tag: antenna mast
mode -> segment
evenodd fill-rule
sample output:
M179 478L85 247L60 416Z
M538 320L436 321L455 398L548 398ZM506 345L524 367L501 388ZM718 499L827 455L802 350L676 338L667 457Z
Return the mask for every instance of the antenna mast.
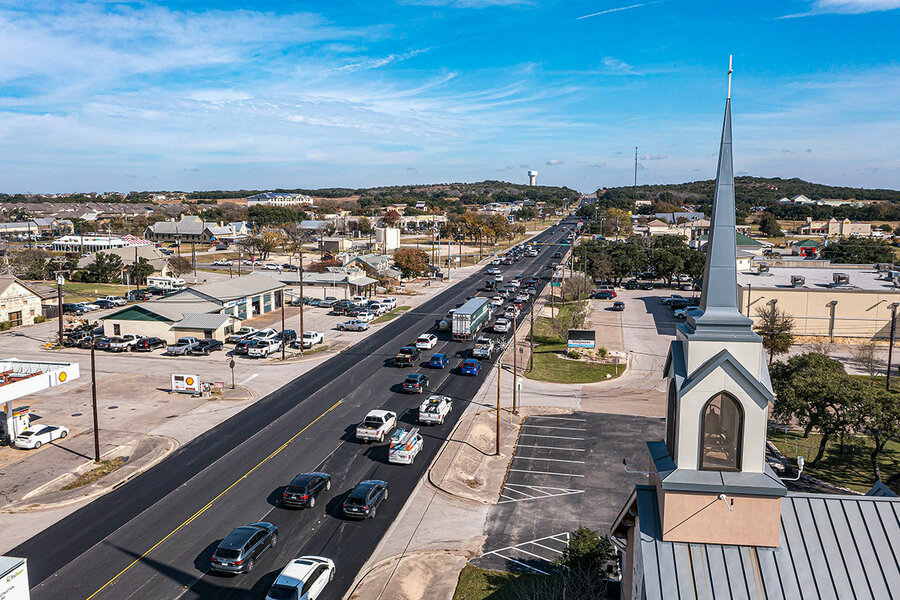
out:
M731 89L732 79L733 67L732 69L733 61L733 55L729 55L728 83L727 94L727 99L730 100L731 96Z
M638 160L638 148L639 147L635 146L635 152L634 173L634 182L633 186L636 187L637 183Z

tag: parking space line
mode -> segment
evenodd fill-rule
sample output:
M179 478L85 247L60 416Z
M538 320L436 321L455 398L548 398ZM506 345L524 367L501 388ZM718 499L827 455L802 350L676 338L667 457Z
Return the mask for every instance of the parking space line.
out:
M549 574L545 572L530 565L526 564L498 553L495 553L495 555L503 559L514 563L536 572L536 573L544 575Z
M532 437L536 437L556 439L577 440L585 441L585 438L567 437L563 436L545 435L537 434L521 433L519 437L527 436Z
M584 461L560 459L546 458L532 457L518 456L514 456L513 459L536 460L555 462L561 462L570 463L583 464L586 462Z
M586 451L585 449L577 448L572 448L549 446L531 445L527 445L519 444L518 447L545 449L563 450L570 451Z
M584 419L566 417L544 416L531 416L527 418L530 420L533 419L549 419L564 420L580 422L585 422L588 420Z
M532 545L540 547L557 554L561 554L564 552L561 550L555 549L541 544L536 542L531 542Z
M482 557L517 548L518 546L525 545L550 539L554 539L556 541L562 541L555 539L561 536L565 536L568 544L569 532L564 532L527 541L520 544L508 546L487 552L482 554Z
M583 428L560 427L554 426L532 425L525 425L522 427L527 427L547 429L554 429L574 431L579 431L583 432L587 431Z
M553 472L534 471L523 469L509 469L510 472L518 472L534 474L539 474L554 475L568 477L584 477L584 475Z
M525 550L520 547L513 548L514 551L533 556L541 560L549 562L547 558L538 554L530 552ZM534 545L533 542L529 544Z

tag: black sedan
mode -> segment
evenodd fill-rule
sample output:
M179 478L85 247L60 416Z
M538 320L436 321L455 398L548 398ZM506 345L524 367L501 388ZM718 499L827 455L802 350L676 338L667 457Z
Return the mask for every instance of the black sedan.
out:
M359 483L351 492L342 504L343 514L348 517L361 518L373 518L376 514L377 508L382 502L388 498L388 485L386 481L376 480L366 480Z
M223 341L212 339L203 339L197 347L190 351L191 354L208 356L211 352L223 350Z
M323 491L327 491L331 489L331 476L325 473L317 472L311 473L303 473L296 476L286 487L283 493L282 502L285 505L291 507L306 507L311 508L315 507L317 496Z
M426 375L419 373L414 373L406 377L401 386L401 388L404 392L411 393L421 393L425 391L428 385L429 381Z
M219 544L211 559L211 568L216 571L236 574L252 572L256 560L268 549L275 546L277 542L278 532L276 525L265 522L257 522L235 528Z
M157 337L146 337L148 338L143 338L137 342L132 346L132 351L139 352L149 352L159 348L166 348L167 344L165 340Z

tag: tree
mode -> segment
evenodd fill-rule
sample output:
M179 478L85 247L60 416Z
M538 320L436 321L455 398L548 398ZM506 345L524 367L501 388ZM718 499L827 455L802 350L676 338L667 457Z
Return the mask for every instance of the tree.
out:
M173 273L175 277L179 277L183 274L191 272L193 268L191 260L183 256L176 256L168 259L169 270Z
M386 212L383 218L384 223L390 226L392 226L401 220L401 216L398 211L392 209Z
M575 272L570 277L566 277L561 291L564 302L574 300L581 301L588 297L592 288L592 283L589 278L581 273Z
M106 252L97 252L92 262L87 266L86 271L91 281L97 282L108 283L119 280L123 269L123 261L118 255Z
M127 267L127 272L129 276L131 283L138 285L145 282L147 277L151 275L155 272L155 269L147 258L142 257L135 263L133 263Z
M822 251L822 258L829 260L833 263L854 264L889 263L893 262L893 248L884 240L864 238L846 238L827 245Z
M858 421L857 426L872 438L873 447L870 453L871 466L876 480L881 480L882 476L879 464L879 458L889 441L900 437L900 394L872 385L862 399L857 409ZM900 482L900 472L891 478L891 482L895 481Z
M408 278L419 275L427 271L428 267L428 254L423 250L412 248L399 248L394 255L394 264L401 272L403 277Z
M756 315L759 320L754 329L762 338L763 347L769 352L769 365L773 360L774 356L784 354L788 352L793 343L793 319L789 316L774 303L770 302L756 309Z
M668 285L671 285L672 279L683 271L684 263L681 256L677 253L667 249L654 250L650 256L650 264L655 270L658 276L666 280Z
M587 303L582 300L573 305L569 305L568 309L560 309L550 322L551 328L560 340L566 341L569 329L577 329L583 326L587 311Z
M33 279L40 280L47 277L48 269L48 253L39 249L26 249L16 252L11 252L9 258L9 264L15 274L24 279Z
M266 260L270 253L283 246L284 238L282 231L271 229L266 229L255 233L250 236L251 245L258 255L261 260Z
M854 421L860 399L860 382L848 376L842 365L837 361L820 354L807 353L792 357L785 363L775 363L771 369L771 377L776 398L773 408L773 416L783 422L795 421L803 428L805 438L815 428L821 436L818 452L809 465L815 468L822 459L828 443L834 436L841 436L849 430Z
M760 217L758 222L762 233L767 237L779 237L783 235L783 232L775 216L767 212L763 212Z
M602 235L606 236L613 235L617 238L629 236L632 232L631 214L627 211L619 208L608 208L602 212Z
M867 340L851 347L851 355L853 358L865 372L869 374L870 378L874 379L883 368L883 361L878 349L877 343L873 340Z
M374 231L373 225L368 217L363 216L356 221L358 230L363 234L368 234Z

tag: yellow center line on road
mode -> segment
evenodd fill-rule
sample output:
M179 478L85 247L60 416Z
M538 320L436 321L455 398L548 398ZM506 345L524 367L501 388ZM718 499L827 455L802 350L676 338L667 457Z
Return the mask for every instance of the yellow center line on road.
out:
M186 520L118 573L85 600L92 600L106 588L115 582L118 578L143 559L151 552L184 527L188 525L210 508L214 503L257 469L284 450L287 446L311 427L319 420L332 411L343 402L343 397L306 426L295 434L283 444L253 467Z

